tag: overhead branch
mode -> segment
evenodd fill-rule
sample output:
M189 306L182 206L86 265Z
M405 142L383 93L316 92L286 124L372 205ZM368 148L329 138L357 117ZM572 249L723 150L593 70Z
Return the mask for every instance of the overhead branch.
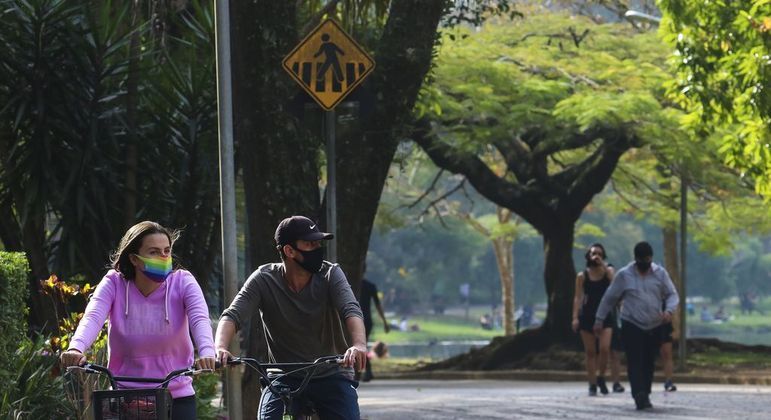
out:
M440 169L435 176L432 181L428 188L414 201L406 207L412 209L430 193L435 187L442 174L444 173L444 169Z
M562 203L566 212L573 217L578 218L585 207L597 193L601 192L616 168L621 155L635 145L639 144L640 140L630 127L616 127L603 130L597 134L604 140L601 145L590 157L586 159L577 167L577 171L565 171L570 178L565 178L565 182L570 182L567 197Z
M436 165L451 172L464 175L475 189L488 199L501 206L508 208L521 216L535 227L547 227L553 218L550 209L543 206L542 202L538 201L533 191L529 191L521 184L510 182L498 176L476 155L455 148L443 142L435 137L427 120L421 120L417 124L412 134L412 139L423 148Z
M427 214L429 209L432 208L436 209L436 205L444 200L451 195L457 191L461 189L466 181L466 177L460 181L460 183L437 198L428 203L427 207L420 215Z

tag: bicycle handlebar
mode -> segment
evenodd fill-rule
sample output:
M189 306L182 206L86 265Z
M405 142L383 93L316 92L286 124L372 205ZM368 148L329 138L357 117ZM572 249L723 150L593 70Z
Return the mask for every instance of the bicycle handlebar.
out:
M228 360L227 364L230 365L251 364L265 370L272 369L302 369L323 364L341 363L344 356L340 355L335 355L320 357L311 362L297 362L275 363L262 363L253 358L243 357L234 357ZM216 363L219 367L219 362Z
M342 363L345 356L341 355L328 356L320 357L312 362L265 363L261 363L257 360L253 358L241 357L235 357L228 360L227 365L236 365L245 364L256 371L263 379L267 387L276 395L284 399L291 398L292 396L302 392L308 383L316 368L323 364ZM305 376L299 386L294 390L287 389L281 390L275 388L272 382L279 378L290 374L300 372L306 370ZM266 372L270 369L275 369L288 370L288 372L282 374L277 378L271 380Z
M69 372L75 369L81 370L91 374L103 374L107 376L113 389L117 389L117 381L127 382L148 383L156 383L166 387L170 381L178 377L187 376L191 376L206 372L213 371L209 369L198 369L194 367L189 367L175 370L171 372L164 378L154 378L127 376L116 376L106 367L100 365L89 363L79 366L70 366L65 369Z

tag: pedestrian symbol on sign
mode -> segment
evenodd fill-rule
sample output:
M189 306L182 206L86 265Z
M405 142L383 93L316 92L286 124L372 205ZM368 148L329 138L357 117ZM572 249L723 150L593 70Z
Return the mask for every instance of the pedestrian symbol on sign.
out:
M331 67L333 67L335 78L338 82L343 82L343 76L337 54L345 55L344 51L339 48L336 44L330 41L330 36L326 33L322 35L322 44L318 51L314 56L314 58L322 54L326 55L325 61L318 70L317 79L323 79L326 72Z
M343 29L333 20L329 19L323 22L287 55L283 62L283 66L290 76L326 110L332 110L339 103L374 69L375 63L359 45L343 31Z

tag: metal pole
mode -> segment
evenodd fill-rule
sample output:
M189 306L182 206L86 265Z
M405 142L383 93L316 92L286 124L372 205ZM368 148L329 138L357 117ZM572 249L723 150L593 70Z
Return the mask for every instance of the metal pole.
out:
M335 164L336 160L335 144L336 140L335 136L336 114L334 109L325 112L325 126L326 146L327 168L326 207L326 215L327 225L326 230L331 233L337 235L336 185L336 168ZM329 241L327 248L327 259L332 262L337 262L337 249L336 244L337 238Z
M680 336L678 350L678 370L684 371L686 366L687 326L686 317L687 319L686 296L686 260L687 238L687 178L681 171L681 185L680 228L680 287L678 291L680 298L679 306L680 316Z
M233 126L232 91L230 42L230 25L229 0L215 0L216 51L218 102L218 121L220 153L220 185L221 203L222 257L224 284L224 299L225 305L234 299L237 291L237 250L236 227L235 184ZM241 403L241 383L240 372L236 369L227 369L226 374L226 388L228 415L231 420L239 420L243 419ZM233 354L240 354L238 341L235 337L229 346Z

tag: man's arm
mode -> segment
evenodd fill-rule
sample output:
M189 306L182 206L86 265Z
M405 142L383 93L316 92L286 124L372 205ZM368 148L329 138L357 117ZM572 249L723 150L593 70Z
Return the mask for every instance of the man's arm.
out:
M236 325L228 316L222 316L218 323L215 335L215 348L217 356L217 360L221 363L222 366L226 366L229 358L232 358L232 354L229 351L229 346L237 330Z
M366 342L365 329L363 321L360 317L353 315L345 319L346 328L352 341L352 345L346 352L344 357L343 366L349 367L353 366L358 371L364 369L366 361L367 344Z
M381 318L384 325L384 329L386 333L390 332L390 326L385 316L383 308L380 302L377 302L376 305L377 310Z
M665 284L665 312L668 312L671 320L671 316L676 310L679 303L679 295L667 271L662 267L664 286Z

